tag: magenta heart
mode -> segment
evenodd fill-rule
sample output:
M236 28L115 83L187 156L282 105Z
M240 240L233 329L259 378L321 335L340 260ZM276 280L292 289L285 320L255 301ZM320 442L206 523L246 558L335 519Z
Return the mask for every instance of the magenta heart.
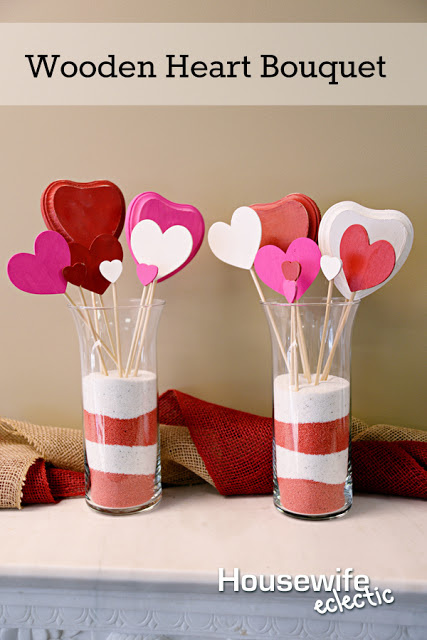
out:
M320 263L321 253L316 243L312 240L308 238L298 238L289 245L288 249L285 253L279 248L273 245L267 245L259 249L256 256L254 264L256 272L262 281L268 286L282 295L292 294L290 288L286 289L287 293L284 291L284 284L289 287L289 282L284 277L282 269L283 262L298 262L301 266L301 270L298 278L296 282L297 286L296 294L293 300L298 300L306 291L314 281L320 270Z
M293 303L295 300L297 293L297 283L294 281L288 280L286 278L283 284L283 293L289 303Z
M142 263L137 265L137 275L142 284L146 286L152 282L153 282L156 277L158 273L158 267L155 265L150 265Z
M163 233L172 226L178 225L186 227L191 234L193 241L193 246L190 254L186 261L179 267L159 280L159 282L170 277L186 266L196 255L202 243L204 235L204 221L200 212L193 205L181 204L175 203L154 192L145 192L136 196L130 203L126 214L125 227L126 236L128 245L135 262L137 262L132 251L130 239L133 229L141 220L150 219L157 223Z
M67 241L57 232L49 230L41 233L37 236L34 246L35 255L26 253L15 254L9 261L7 269L9 278L18 289L29 293L41 295L62 294L66 291L67 283L61 271L71 263L70 252Z

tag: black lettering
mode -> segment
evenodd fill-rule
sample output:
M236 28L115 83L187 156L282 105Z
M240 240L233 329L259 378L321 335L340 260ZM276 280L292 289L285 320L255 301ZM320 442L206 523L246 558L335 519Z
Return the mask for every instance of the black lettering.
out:
M285 61L281 66L281 74L285 77L289 78L293 77L297 74L298 70L297 64L292 61ZM292 66L292 72L293 73L289 74L285 72L285 68L288 64Z
M61 65L61 73L64 77L69 78L73 77L77 74L78 68L76 64L71 61L67 61ZM65 72L65 68L71 65L72 69L72 71L69 75Z
M358 70L360 75L365 78L369 78L374 76L375 66L372 62L367 61L363 61L365 62L360 63L359 68ZM372 73L368 73L369 70Z
M109 54L108 58L111 60L106 60L100 63L98 70L99 75L104 78L116 78L117 74L115 72L115 55ZM104 72L104 67L109 68L109 72Z
M206 76L207 66L203 61L195 61L191 66L191 73L194 77L198 78L202 78Z
M95 75L96 71L96 66L93 62L89 61L85 61L79 66L79 71L82 77L87 78L93 77ZM88 73L84 73L84 67L86 66L89 65L92 72Z
M322 77L327 78L333 78L328 83L334 85L338 85L338 81L336 81L335 76L335 65L338 63L334 61L323 61L319 66L319 73ZM327 67L328 67L329 65L330 70L331 70L329 74L325 72L324 74L323 69Z
M34 67L33 60L34 55L32 54L30 55L28 54L24 56L28 59L32 73L34 78L37 78L40 72L41 66L43 65L46 74L48 78L51 78L55 68L57 60L61 57L57 54L51 56L53 60L51 65L49 69L47 62L47 55L45 54L37 56L38 60L37 68Z
M154 71L154 65L152 61L141 61L137 64L139 64L139 72L138 77L157 77ZM146 74L145 69L147 65L149 69L149 74Z
M174 67L181 68L181 72L179 77L188 78L189 76L186 69L187 63L187 58L190 57L186 54L182 54L180 57L182 62L178 63L173 62L173 59L177 56L168 54L166 56L168 59L168 72L166 75L167 78L175 78L175 75L173 71Z
M277 68L278 58L274 55L260 55L263 60L263 71L260 77L276 77L279 72L278 66ZM269 67L272 69L272 73L267 73ZM268 58L273 60L271 62L267 62Z

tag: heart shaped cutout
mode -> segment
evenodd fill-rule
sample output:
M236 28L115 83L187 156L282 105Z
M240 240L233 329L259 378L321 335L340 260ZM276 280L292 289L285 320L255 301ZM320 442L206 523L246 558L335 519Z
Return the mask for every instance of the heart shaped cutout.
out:
M97 237L104 234L112 235L118 238L123 228L125 217L125 202L122 192L113 182L101 180L85 183L75 182L68 180L59 180L50 184L42 194L41 203L41 209L43 218L47 227L61 234L67 241L79 244L89 249Z
M389 281L400 269L408 257L412 246L414 234L412 224L406 215L396 210L380 210L370 209L352 201L344 201L336 204L328 209L322 218L319 230L319 245L323 254L340 258L340 246L342 237L347 228L355 224L360 224L366 229L370 242L374 243L379 240L386 240L392 245L395 253L395 265L391 273L385 281L371 288L358 291L355 296L356 301L372 293ZM349 298L351 294L345 275L342 271L334 280L334 284L345 298Z
M67 284L62 272L64 268L70 265L70 251L67 243L61 235L53 231L45 231L37 235L34 246L35 254L22 253L16 254L10 258L7 269L9 280L19 289L25 292L40 295L64 294L66 290Z
M215 256L222 261L233 266L248 270L252 268L254 260L260 245L262 232L261 222L259 216L252 208L244 206L235 210L232 216L230 224L222 222L216 222L210 227L208 235L208 242L211 249Z
M155 280L158 274L158 267L155 265L150 265L142 263L137 265L137 275L140 281L145 287Z
M186 227L179 225L175 225L169 228L163 233L159 225L151 219L145 219L138 223L134 228L132 232L130 245L134 258L138 264L156 265L158 268L158 277L159 281L170 274L175 273L186 263L191 252L193 242L191 233Z
M289 303L293 303L295 301L297 294L297 283L294 281L289 280L285 280L283 284L283 294L286 298Z
M111 261L105 260L99 264L99 268L100 272L104 278L110 282L110 283L114 283L118 280L122 273L123 268L123 264L121 260L116 259Z
M326 255L322 255L320 263L321 269L325 277L329 281L334 280L340 272L342 268L342 261L340 258Z
M305 208L307 212L309 220L309 227L307 237L317 242L318 236L318 231L321 218L320 210L315 201L307 195L299 193L294 193L286 196L284 200L294 200L301 203Z
M63 270L63 275L68 283L72 284L78 287L82 286L86 277L87 271L86 266L82 263L77 263L73 265L65 267Z
M69 247L71 254L71 260L72 264L81 263L85 265L86 269L86 275L81 286L87 290L102 295L107 289L111 282L104 277L100 271L100 264L105 261L112 261L117 260L122 262L123 258L123 250L119 241L116 237L106 234L97 237L92 244L89 249L77 243L71 243Z
M276 202L263 204L255 204L250 207L256 211L260 219L262 227L262 234L260 246L273 245L279 247L282 251L286 251L294 239L301 237L307 237L309 230L309 217L306 209L302 203L286 197Z
M203 240L205 227L203 218L199 210L192 205L175 203L154 192L145 192L138 195L131 201L126 214L125 229L127 242L134 259L137 264L142 262L150 264L147 260L137 260L133 252L131 244L131 237L136 226L143 220L151 220L156 223L162 232L166 232L169 228L178 226L186 228L192 237L192 244L190 252L185 261L172 271L162 276L158 275L158 282L170 277L185 267L195 256L199 250Z
M301 267L300 263L296 262L297 261L291 262L287 261L282 264L281 269L282 267L282 272L286 280L291 281L297 281L300 275L301 271Z
M316 243L310 239L306 238L298 238L292 242L287 251L283 252L280 248L273 245L269 245L260 248L256 256L254 266L257 273L261 280L268 286L280 294L284 295L284 284L288 282L284 277L282 270L282 266L284 262L298 262L301 266L301 271L297 283L297 288L294 300L299 300L314 281L318 274L320 269L320 251Z
M377 286L384 282L392 272L395 265L395 255L393 247L390 243L384 240L380 240L370 244L368 233L362 225L351 225L344 233L341 240L340 250L344 273L351 292L355 292Z

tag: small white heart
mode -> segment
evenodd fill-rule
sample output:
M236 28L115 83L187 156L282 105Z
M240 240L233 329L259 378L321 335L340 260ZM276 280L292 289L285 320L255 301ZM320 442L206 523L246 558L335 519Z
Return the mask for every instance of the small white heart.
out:
M333 280L340 272L342 268L342 262L340 258L327 255L323 255L320 261L321 269L324 275L328 281Z
M131 248L136 260L140 264L154 265L158 267L158 271L157 278L160 279L173 272L185 263L191 253L193 246L193 239L189 230L185 227L181 225L174 225L169 227L163 234L159 225L151 219L145 219L136 224L131 235Z
M212 225L208 234L208 242L211 249L215 256L222 261L231 265L244 269L251 269L261 242L262 230L261 222L257 213L250 207L244 206L235 210L231 219L230 225L223 222L218 222Z
M99 270L102 276L111 283L115 283L121 275L123 268L122 262L117 259L110 261L106 260L100 263Z

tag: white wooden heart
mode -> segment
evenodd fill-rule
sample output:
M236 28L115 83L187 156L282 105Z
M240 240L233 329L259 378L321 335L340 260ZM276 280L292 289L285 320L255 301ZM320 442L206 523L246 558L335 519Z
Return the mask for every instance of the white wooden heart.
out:
M327 255L322 255L320 262L321 269L326 279L329 281L333 280L340 272L342 267L342 261L340 258Z
M119 278L122 272L123 268L122 262L117 259L110 261L106 260L100 263L99 268L100 273L105 279L111 283L115 283Z
M150 219L144 219L135 225L131 235L131 248L137 262L157 266L158 270L157 278L159 279L178 269L188 258L191 252L193 245L193 240L190 231L185 227L181 225L175 225L170 227L163 233L157 223Z
M380 210L370 209L352 201L346 201L335 204L326 211L321 220L318 239L320 248L323 254L339 258L341 238L348 227L357 224L364 226L367 231L371 245L378 240L386 240L393 246L396 258L394 269L386 280L377 286L357 292L355 298L360 299L374 292L390 280L400 269L408 257L412 246L414 233L412 225L408 217L401 212L394 210ZM334 283L344 297L349 298L351 293L342 270L335 278Z
M210 227L208 235L208 242L211 249L215 256L222 261L231 265L244 269L251 269L261 242L262 230L261 222L256 212L251 207L243 206L235 210L232 216L230 225L223 222L219 222L215 223Z

